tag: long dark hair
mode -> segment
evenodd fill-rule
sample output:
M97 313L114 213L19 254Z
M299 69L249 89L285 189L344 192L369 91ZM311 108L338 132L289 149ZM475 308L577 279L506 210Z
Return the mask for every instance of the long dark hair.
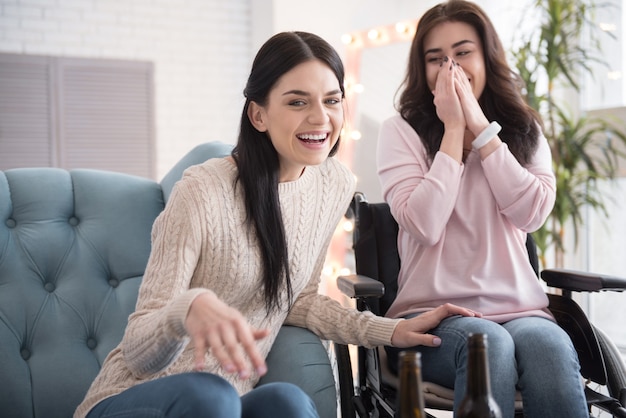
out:
M492 23L484 11L473 3L462 0L450 0L439 4L428 10L420 19L412 42L406 76L399 91L401 92L397 106L400 115L413 127L420 137L432 159L440 147L444 129L443 124L437 116L432 93L427 84L425 69L424 39L433 28L445 22L461 22L471 25L476 31L482 43L485 61L486 85L479 99L479 103L487 118L492 121L498 121L502 126L501 137L518 161L524 165L529 163L538 145L539 130L542 124L539 114L524 101L522 94L523 83L518 74L512 71L506 60L504 49Z
M267 103L268 95L279 78L299 64L313 60L321 60L336 74L343 97L344 91L344 68L340 57L331 45L317 35L305 32L284 32L272 36L259 50L253 62L251 71L244 91L245 103L241 118L238 141L232 153L238 168L237 182L243 189L246 213L246 223L256 234L262 260L264 296L268 313L273 310L281 308L280 299L281 287L286 287L290 305L293 299L288 259L288 251L278 194L279 172L280 168L278 154L265 132L260 132L253 126L248 117L248 108L252 101L264 107ZM339 140L330 152L331 157L336 153L339 145Z

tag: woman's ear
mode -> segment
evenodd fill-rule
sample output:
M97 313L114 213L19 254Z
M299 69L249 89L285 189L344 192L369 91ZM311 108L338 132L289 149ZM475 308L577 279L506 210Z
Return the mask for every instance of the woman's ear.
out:
M265 115L264 108L255 102L251 101L248 107L247 112L248 117L251 123L258 131L262 132L266 132L267 128L264 121Z

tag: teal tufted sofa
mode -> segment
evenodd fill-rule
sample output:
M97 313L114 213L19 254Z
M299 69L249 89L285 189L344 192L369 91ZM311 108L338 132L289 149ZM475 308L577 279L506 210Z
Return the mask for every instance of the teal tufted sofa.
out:
M122 337L128 316L134 309L138 290L150 251L151 224L164 207L172 188L187 166L230 153L231 145L214 142L199 145L190 152L159 182L119 173L83 169L70 171L54 168L24 168L0 172L0 418L69 418L83 397L109 351L115 347ZM269 373L261 383L277 380L291 381L303 387L315 400L321 417L336 417L336 394L332 371L326 350L318 338L305 329L284 327L268 359Z

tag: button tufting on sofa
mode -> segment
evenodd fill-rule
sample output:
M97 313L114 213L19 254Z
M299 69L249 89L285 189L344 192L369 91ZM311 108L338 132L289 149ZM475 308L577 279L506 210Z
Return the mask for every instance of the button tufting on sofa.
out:
M96 348L97 347L97 343L95 339L91 338L90 338L88 339L87 340L87 347L92 350Z

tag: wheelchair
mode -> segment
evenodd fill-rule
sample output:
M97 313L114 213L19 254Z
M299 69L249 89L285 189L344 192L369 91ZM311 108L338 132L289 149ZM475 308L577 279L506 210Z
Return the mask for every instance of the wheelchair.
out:
M626 288L626 279L562 269L545 269L539 274L536 246L529 233L526 246L529 252L529 262L549 287L561 289L560 295L549 294L549 308L559 324L570 336L578 353L589 411L595 410L607 412L614 417L626 418L626 367L618 349L603 331L591 324L580 307L572 298L572 292L622 291ZM391 304L397 291L397 277L400 265L397 247L398 227L386 203L369 203L362 193L356 192L350 206L348 216L354 216L353 246L356 265L356 274L337 277L337 285L342 294L355 299L357 310L369 310L378 315L384 315ZM343 418L361 417L393 417L396 403L397 378L388 368L384 347L371 348L358 347L354 364L358 367L357 382L349 386L353 378L349 346L334 344L337 359L342 413ZM452 411L453 390L424 381L424 397L427 409ZM523 417L519 395L516 401L516 417Z

